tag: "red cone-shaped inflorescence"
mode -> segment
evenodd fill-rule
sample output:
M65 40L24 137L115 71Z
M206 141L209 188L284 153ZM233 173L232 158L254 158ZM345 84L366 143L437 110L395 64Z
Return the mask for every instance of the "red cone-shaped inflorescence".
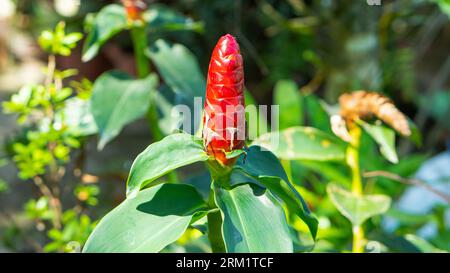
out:
M243 148L245 139L245 106L243 88L244 90L244 79L243 62L238 43L232 35L228 34L221 37L214 50L210 61L207 82L203 122L204 122L203 133L204 144L207 153L223 165L230 165L234 163L236 159L227 159L226 154L234 150Z
M146 10L147 6L144 0L122 0L122 3L125 8L128 19L132 21L141 20L143 20L142 15L145 10Z

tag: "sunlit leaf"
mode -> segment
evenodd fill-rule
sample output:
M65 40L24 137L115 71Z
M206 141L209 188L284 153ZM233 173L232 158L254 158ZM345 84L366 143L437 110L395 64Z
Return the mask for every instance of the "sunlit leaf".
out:
M389 161L392 163L398 163L398 157L396 152L395 141L395 132L390 128L382 124L375 124L373 125L361 120L357 121L362 127L375 141L379 145L381 154Z
M376 215L383 214L389 209L391 202L391 198L385 195L356 195L333 183L329 183L327 186L327 192L331 200L340 213L350 220L354 226L358 226L364 223L368 219Z
M158 82L158 78L155 74L151 74L147 78L135 80L125 73L117 71L107 72L102 75L95 81L92 94L90 108L100 132L100 139L98 145L100 150L112 139L119 134L122 128L126 125L147 113L151 99L151 95L154 91Z
M191 222L197 220L208 211L206 204L196 190L192 186L180 184L163 184L141 191L134 199L127 199L105 216L100 221L88 239L82 252L158 252L166 246L181 237Z
M166 137L160 141L154 143L149 146L140 154L136 158L131 168L127 183L127 198L133 198L139 190L156 179L173 170L196 162L208 160L208 156L204 150L202 142L194 139L194 136L183 133L177 133Z
M295 126L299 126L303 124L303 111L302 107L303 101L299 91L299 89L295 82L291 80L282 80L277 82L275 86L274 95L274 103L279 106L279 129L282 130L291 127Z
M95 57L98 53L101 47L110 39L115 35L127 28L127 20L124 8L122 6L115 4L110 4L101 9L98 13L89 24L89 33L86 39L83 49L83 55L82 60L85 62L89 61Z
M245 155L241 155L236 164L233 168L238 171L242 171L246 175L251 177L263 185L278 197L282 199L287 206L289 213L297 215L306 223L311 233L313 238L315 238L317 231L317 220L311 215L307 205L301 196L296 190L289 180L282 166L275 155L259 146L250 146ZM247 181L239 181L243 183L249 182L247 178Z
M281 206L271 193L264 189L254 184L243 184L228 190L218 187L215 190L216 203L221 210L223 217L223 226L222 228L225 245L228 253L245 252L255 253L270 252L293 252L293 243L290 237L285 215Z
M163 40L159 39L154 44L147 52L148 55L156 66L166 84L175 92L183 95L188 98L201 97L204 95L206 87L206 83L195 57L186 47L180 44L176 44L170 45Z

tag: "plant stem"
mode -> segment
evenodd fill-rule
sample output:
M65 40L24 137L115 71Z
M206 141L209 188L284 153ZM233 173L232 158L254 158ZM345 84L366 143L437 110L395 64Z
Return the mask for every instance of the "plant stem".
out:
M352 252L355 253L363 253L364 251L364 231L362 227L363 226L353 226L352 230L353 234L353 241Z
M48 199L53 210L56 216L52 219L52 223L55 229L60 229L61 227L62 211L60 200L56 197L55 196L50 189L44 182L41 177L37 176L33 177L33 181L35 184L39 189L42 195L43 195Z
M361 130L359 126L355 126L350 129L351 142L347 149L346 156L347 163L351 170L352 176L352 193L360 197L363 193L363 189L360 170L359 159L359 153L361 134ZM364 253L364 231L362 226L356 226L354 225L352 229L353 235L353 244L352 251L355 253Z
M45 81L45 85L48 87L52 83L56 67L56 59L55 55L51 54L48 56L47 73L46 79Z
M208 238L210 242L212 251L214 253L225 253L226 250L222 236L222 218L220 210L207 214L208 228ZM213 186L212 184L211 187L208 203L211 208L218 208L216 207Z
M139 78L144 78L150 74L149 61L145 55L145 50L147 46L147 38L145 28L146 27L134 25L131 29L131 36L133 44L136 64L137 74Z

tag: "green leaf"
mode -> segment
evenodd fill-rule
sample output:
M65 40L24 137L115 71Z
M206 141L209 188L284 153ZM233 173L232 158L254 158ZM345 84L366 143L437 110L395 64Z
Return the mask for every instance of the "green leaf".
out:
M260 183L285 202L289 212L298 216L307 224L313 238L316 236L318 223L315 217L311 215L306 203L290 182L282 166L275 155L259 146L251 146L247 151L246 155L241 156L233 168L238 171L241 171L245 174L255 179ZM239 181L242 182L249 182L248 181Z
M359 120L358 122L363 128L375 141L379 145L381 154L389 161L392 163L398 163L398 157L396 152L395 141L395 132L390 128L381 124L377 124L373 125L363 121Z
M303 115L302 106L303 102L298 87L294 81L290 80L282 80L277 82L274 93L274 103L279 106L280 115L279 116L279 129L282 130L294 126L299 126L303 124Z
M191 222L197 219L207 211L207 206L201 197L192 186L180 184L163 184L141 191L134 199L127 199L105 216L98 224L88 239L82 252L158 252L166 246L181 237Z
M422 135L420 131L414 122L408 119L409 128L411 129L411 135L407 138L410 140L418 147L420 148L422 145L423 140L422 139Z
M255 139L262 134L267 133L270 127L267 121L265 116L260 113L258 105L255 99L252 95L249 90L245 89L244 93L246 105L246 109L247 133L249 139ZM251 114L248 110L252 108L249 107L254 107L256 113Z
M202 142L195 140L194 136L183 133L177 133L166 137L160 141L154 143L149 146L140 154L136 158L131 168L127 183L127 198L133 198L139 190L156 179L173 170L196 162L208 160L208 156L204 150Z
M279 158L287 160L311 160L320 161L341 160L345 160L345 144L335 137L317 129L309 127L293 127L277 132L272 132L262 135L253 142L252 145L258 145L271 151Z
M169 45L163 40L159 39L154 44L146 53L151 59L156 66L166 84L175 92L183 96L192 100L193 97L203 97L206 87L206 83L195 57L186 47L180 44Z
M324 107L326 104L320 100L317 96L313 94L308 95L304 96L304 102L307 118L311 126L319 129L327 133L332 134L330 122L330 117L325 108Z
M203 24L200 22L196 22L189 18L179 13L173 9L161 4L152 4L149 10L146 11L144 17L148 24L150 31L175 31L190 30L199 32L203 30Z
M438 5L442 12L448 16L450 19L450 1L448 0L431 0L434 2Z
M359 196L352 193L333 183L329 183L327 186L327 192L332 202L341 214L351 221L354 226L358 226L364 223L368 219L376 215L383 214L389 209L391 202L391 198L385 195L365 195Z
M82 60L85 62L89 61L95 57L98 53L101 46L105 44L108 40L118 33L127 28L127 20L124 8L121 6L116 4L112 4L106 6L100 10L93 20L88 24L89 33L86 39L83 49L83 53Z
M100 132L100 139L98 145L99 149L103 148L105 144L118 135L123 127L129 123L141 117L147 113L151 99L151 95L154 91L158 82L158 78L155 74L151 74L147 78L135 80L125 73L116 71L105 73L98 78L94 84L91 100L91 111L93 115Z
M273 253L278 252L293 252L293 243L290 237L285 215L281 206L271 193L253 184L243 184L228 190L218 187L215 190L215 194L216 202L222 213L223 220L222 231L225 244L228 253L256 253L269 252Z

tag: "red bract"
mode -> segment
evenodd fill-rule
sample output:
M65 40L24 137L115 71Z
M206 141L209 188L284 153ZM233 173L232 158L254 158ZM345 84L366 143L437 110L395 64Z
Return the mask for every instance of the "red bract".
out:
M128 19L133 20L131 21L139 20L143 20L142 15L142 13L146 10L147 6L145 2L142 0L122 0L123 5L125 8L127 15Z
M232 35L228 34L220 38L212 54L208 72L203 122L204 122L203 136L205 148L209 155L214 156L217 161L224 165L230 165L234 163L236 159L227 159L226 154L236 149L240 149L244 146L245 136L245 104L243 91L244 85L244 79L243 62L238 43Z

